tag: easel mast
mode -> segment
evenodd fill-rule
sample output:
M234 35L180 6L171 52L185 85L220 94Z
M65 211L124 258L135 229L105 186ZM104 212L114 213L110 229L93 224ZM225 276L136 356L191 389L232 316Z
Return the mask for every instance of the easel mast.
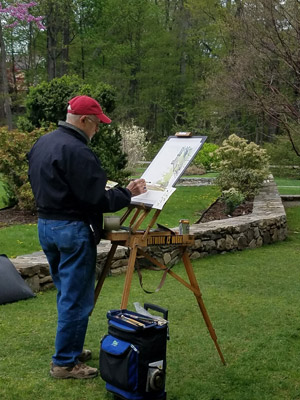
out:
M98 279L95 291L95 305L102 288L105 278L108 274L111 263L118 245L121 245L129 248L130 252L127 271L126 273L121 304L122 310L127 307L132 280L137 254L141 255L163 270L167 270L168 273L186 287L194 294L211 337L213 341L223 364L225 365L225 360L218 344L216 334L209 317L203 301L201 292L190 260L187 249L194 244L194 235L181 235L168 231L151 231L160 213L160 210L156 210L150 222L145 230L138 230L140 226L152 209L141 206L129 206L121 219L121 225L125 222L134 210L134 214L129 223L129 227L124 231L106 232L105 239L110 240L112 245L107 257L104 267ZM173 244L179 247L181 251L182 258L189 281L189 283L142 250L145 246L158 245L168 245Z

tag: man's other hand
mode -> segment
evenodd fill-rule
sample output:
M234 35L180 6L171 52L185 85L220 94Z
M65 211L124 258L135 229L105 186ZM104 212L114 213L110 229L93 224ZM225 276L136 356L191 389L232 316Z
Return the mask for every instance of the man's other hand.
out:
M137 179L130 182L126 188L130 190L132 196L136 196L140 194L145 193L147 190L146 185L146 181L143 179Z

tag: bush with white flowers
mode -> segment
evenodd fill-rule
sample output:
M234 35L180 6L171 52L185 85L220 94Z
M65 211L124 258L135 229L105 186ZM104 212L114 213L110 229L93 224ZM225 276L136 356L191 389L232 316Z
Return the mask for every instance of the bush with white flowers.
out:
M128 160L128 166L132 167L136 165L138 161L145 161L146 159L145 157L147 153L148 146L150 143L147 139L147 131L143 128L136 125L133 122L129 125L121 125L120 129L122 137L122 148L123 152L127 154Z
M234 188L245 196L245 198L255 195L265 179L269 176L269 157L264 149L252 142L248 143L246 139L241 138L234 134L232 134L223 143L221 147L215 151L216 156L219 160L218 171L219 169L219 175L217 179L217 183L220 187L222 191Z

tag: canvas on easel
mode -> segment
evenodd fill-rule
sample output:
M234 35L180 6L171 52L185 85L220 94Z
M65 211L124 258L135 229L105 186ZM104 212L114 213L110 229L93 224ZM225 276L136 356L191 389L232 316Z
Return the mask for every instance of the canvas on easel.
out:
M180 137L176 136L170 136L164 144L156 156L143 174L141 178L145 179L147 186L147 192L138 196L134 196L131 200L131 205L140 205L161 210L168 199L177 188L174 187L184 172L203 145L207 137L203 136Z

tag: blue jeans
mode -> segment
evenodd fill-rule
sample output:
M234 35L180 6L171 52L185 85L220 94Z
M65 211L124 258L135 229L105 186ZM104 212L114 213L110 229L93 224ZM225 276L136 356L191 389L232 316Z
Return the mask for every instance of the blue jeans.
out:
M89 315L93 308L94 302L95 271L96 259L96 246L93 239L92 233L88 225L81 221L69 221L38 219L38 226L39 239L50 266L50 272L57 290L57 302L58 320L55 344L55 353L52 358L55 365L62 366L72 366L78 363L78 355L82 352L87 328Z

